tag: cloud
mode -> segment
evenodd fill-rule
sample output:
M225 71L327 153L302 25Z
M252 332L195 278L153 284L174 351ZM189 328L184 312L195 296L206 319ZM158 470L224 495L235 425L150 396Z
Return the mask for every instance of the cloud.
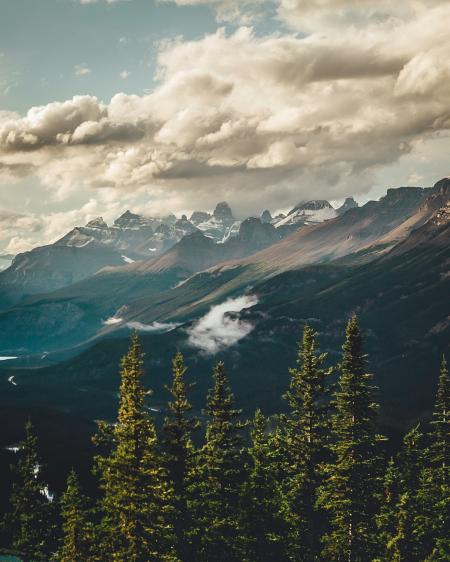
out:
M126 70L120 72L120 77L123 79L127 79L131 74L131 72Z
M252 331L253 326L250 322L242 320L235 315L230 315L231 312L239 312L245 308L249 308L257 304L258 300L255 296L242 296L234 299L230 299L219 305L212 307L208 313L197 321L189 331L189 336L188 341L190 345L199 349L208 354L214 354L223 349L233 345L246 336Z
M105 219L110 221L120 215L125 207L125 203L121 200L110 200L111 193L106 190L102 190L97 199L92 198L85 204L74 210L55 212L50 212L44 215L40 215L29 213L17 213L0 209L0 254L15 254L30 250L37 246L53 242L60 238L72 228L86 223L99 215L103 215Z
M84 76L92 73L92 70L84 65L75 65L75 75L78 76Z
M423 185L423 183L424 177L420 174L414 172L412 173L411 173L407 180L407 184L413 186L418 186Z
M113 316L103 320L102 319L102 324L108 326L112 326L120 323L123 322L123 318Z
M242 25L248 24L256 20L261 13L261 8L268 5L272 4L273 0L159 0L160 2L173 3L179 6L206 6L211 8L215 11L216 17L219 22L236 22Z
M223 28L196 41L177 40L159 43L157 85L153 92L141 96L118 93L107 103L92 96L76 96L69 100L31 108L26 115L0 114L0 176L35 174L41 183L56 191L61 198L81 188L114 188L120 194L146 189L151 200L162 200L175 209L212 206L220 197L240 206L242 213L254 211L255 204L265 207L287 207L301 199L311 197L314 184L314 197L335 198L368 192L378 171L414 151L418 144L450 131L450 40L447 23L450 16L449 2L418 0L400 8L389 8L388 2L330 0L304 1L287 0L280 2L279 13L293 28L301 30L305 19L315 24L308 34L284 33L258 35L246 26L228 34ZM336 7L335 21L330 17Z
M102 2L108 4L114 4L122 2L127 2L132 0L80 0L80 4L85 5L94 4L99 2L100 3Z
M339 29L356 31L362 28L396 28L400 23L417 18L423 12L446 4L447 0L418 0L394 3L389 0L278 0L278 14L289 26L303 31L332 33Z
M173 330L181 325L178 323L166 323L154 322L151 324L144 324L137 321L132 321L134 322L129 322L125 325L131 329L143 332L162 333L168 332Z

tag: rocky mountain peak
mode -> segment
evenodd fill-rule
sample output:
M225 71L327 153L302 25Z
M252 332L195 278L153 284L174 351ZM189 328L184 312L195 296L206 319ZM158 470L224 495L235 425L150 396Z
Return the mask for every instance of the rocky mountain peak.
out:
M419 198L424 197L427 191L426 188L421 187L407 186L404 186L396 188L389 188L386 193L386 195L380 200L386 203L390 203L395 204L400 202L415 201Z
M116 228L129 229L135 229L144 228L150 226L151 220L147 219L140 215L130 212L132 211L127 210L118 218L114 221L114 225Z
M234 220L234 218L230 207L227 202L221 202L219 203L218 203L214 211L214 217L220 220L225 221L230 221Z
M324 209L334 209L329 202L325 200L310 200L308 201L302 201L293 208L288 214L290 215L300 210L311 211L316 211Z
M102 217L97 217L90 221L86 224L86 228L106 229L108 228L108 224L104 221Z
M259 219L261 218L251 217L244 220L241 224L237 238L241 243L245 243L249 249L254 249L267 247L281 238L280 234L272 224L268 223L264 223Z
M131 222L131 221L135 221L141 219L140 215L135 214L130 211L131 210L126 210L123 214L118 217L114 222L114 224L119 225L127 224Z
M182 229L186 231L187 232L192 232L196 230L196 228L194 224L188 220L186 215L184 213L181 218L177 220L175 224L175 228Z
M178 248L190 248L209 247L215 244L214 241L207 237L199 230L196 230L186 235L182 238L178 244Z
M276 220L274 223L277 228L280 227L293 229L295 225L299 226L309 224L313 224L334 218L338 215L336 211L327 200L311 200L309 201L302 201L289 212L286 218L280 220Z
M439 193L440 194L446 197L450 197L450 178L447 177L440 180L433 186L433 192Z
M272 219L272 216L269 210L267 210L267 209L263 211L260 218L262 223L271 223Z
M207 212L201 211L194 211L191 215L190 219L189 219L192 223L197 225L203 222L207 221L211 218L211 214Z
M433 188L427 190L427 196L424 202L422 207L432 211L436 211L446 206L450 200L450 178L443 178L434 185Z
M357 208L358 204L353 197L347 197L344 202L337 210L338 214L342 215L343 214L350 209Z

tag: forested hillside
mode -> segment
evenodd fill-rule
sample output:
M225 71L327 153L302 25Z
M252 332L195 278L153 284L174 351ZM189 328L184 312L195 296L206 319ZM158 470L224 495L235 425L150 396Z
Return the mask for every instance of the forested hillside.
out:
M132 335L129 351L122 359L118 414L115 422L99 421L93 440L95 448L89 492L74 470L68 471L66 490L55 494L47 484L37 436L31 422L27 422L24 439L14 447L13 486L0 531L4 551L20 556L23 561L56 559L61 562L90 561L176 562L337 561L441 561L450 559L449 523L450 493L450 380L446 360L442 359L431 418L408 429L399 447L380 433L378 398L356 315L348 321L340 359L329 367L313 329L306 324L298 349L296 365L290 369L290 381L284 393L285 413L267 417L258 409L249 420L237 409L224 362L216 363L204 411L200 417L194 414L190 399L193 382L180 352L172 361L172 381L166 388L169 398L162 423L155 423L153 408L148 405L149 390L143 385L143 353L137 334Z

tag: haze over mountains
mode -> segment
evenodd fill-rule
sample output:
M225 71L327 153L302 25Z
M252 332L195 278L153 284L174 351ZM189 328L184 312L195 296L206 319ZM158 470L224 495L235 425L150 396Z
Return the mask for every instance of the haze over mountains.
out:
M405 416L420 416L431 400L428 365L446 350L450 340L449 265L450 179L442 179L431 188L403 187L388 190L385 196L360 207L350 197L339 210L326 201L302 201L285 216L273 217L268 210L260 216L237 221L228 205L222 201L212 213L198 211L187 217L147 218L127 211L109 227L100 217L84 226L76 228L55 243L17 256L10 267L1 273L0 355L20 357L4 364L4 376L13 376L20 388L32 384L47 405L53 405L49 388L65 386L64 408L73 408L77 388L114 388L112 373L115 359L131 329L140 330L148 354L160 361L152 366L152 376L160 379L174 349L182 349L202 373L217 354L232 363L242 406L252 408L256 402L269 410L281 407L270 399L284 383L291 357L286 355L286 349L293 348L304 322L314 325L331 355L337 351L346 317L356 311L368 333L368 346L374 371L383 392ZM111 360L102 366L106 348L112 350ZM70 355L68 364L51 366ZM110 338L117 342L117 347L110 348ZM199 392L204 390L201 373ZM108 393L101 399L109 404ZM26 364L34 369L20 369Z

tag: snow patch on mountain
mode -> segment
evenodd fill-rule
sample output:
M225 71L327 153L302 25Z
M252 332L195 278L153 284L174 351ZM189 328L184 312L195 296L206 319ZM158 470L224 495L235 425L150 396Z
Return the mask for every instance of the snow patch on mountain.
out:
M313 201L302 202L292 209L287 216L278 220L274 224L275 227L306 224L314 224L323 222L337 217L338 215L337 211L332 207L328 201L316 200L311 200Z

